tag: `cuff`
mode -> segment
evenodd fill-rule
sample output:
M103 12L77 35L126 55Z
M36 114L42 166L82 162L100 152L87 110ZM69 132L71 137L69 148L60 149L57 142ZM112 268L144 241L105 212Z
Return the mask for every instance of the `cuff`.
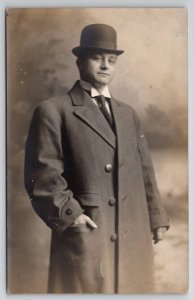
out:
M52 218L51 222L51 226L54 231L57 232L58 235L62 235L62 234L66 228L67 229L84 211L77 200L71 198L64 206L62 210L61 217L59 218Z

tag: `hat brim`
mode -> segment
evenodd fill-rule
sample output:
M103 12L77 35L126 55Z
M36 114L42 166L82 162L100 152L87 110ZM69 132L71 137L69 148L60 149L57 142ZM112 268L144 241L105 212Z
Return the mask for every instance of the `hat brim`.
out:
M91 50L94 50L101 51L109 53L113 53L117 55L120 55L124 53L124 51L122 50L109 49L105 48L93 47L83 47L79 46L74 48L73 47L72 52L73 54L78 57Z

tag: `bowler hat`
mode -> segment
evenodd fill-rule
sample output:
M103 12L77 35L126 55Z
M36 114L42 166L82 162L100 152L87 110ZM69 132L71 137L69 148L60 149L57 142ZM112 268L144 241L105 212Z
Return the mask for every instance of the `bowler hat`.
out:
M103 50L110 53L114 53L117 55L121 54L125 51L121 50L117 50L117 37L116 32L114 28L108 25L102 24L92 24L87 26L83 29L81 33L80 46L78 46L72 49L72 53L78 57L79 56L83 54L90 49L93 50L97 49L98 50Z

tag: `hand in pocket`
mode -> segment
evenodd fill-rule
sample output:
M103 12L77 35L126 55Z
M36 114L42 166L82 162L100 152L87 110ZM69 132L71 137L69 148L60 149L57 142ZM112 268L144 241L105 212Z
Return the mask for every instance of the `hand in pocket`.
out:
M97 226L87 215L83 214L81 214L74 222L72 225L76 225L85 224L92 228L97 228Z

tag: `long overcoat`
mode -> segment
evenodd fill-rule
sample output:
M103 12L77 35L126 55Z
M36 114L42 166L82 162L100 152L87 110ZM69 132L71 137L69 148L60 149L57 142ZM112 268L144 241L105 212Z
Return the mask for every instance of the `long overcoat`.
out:
M52 230L49 282L49 292L56 293L148 293L153 291L154 281L153 265L152 232L155 228L162 226L168 226L168 219L160 199L152 164L144 133L136 113L133 108L112 98L111 106L116 128L114 133L99 109L91 100L88 94L83 90L78 81L67 94L41 102L37 107L34 112L26 144L25 171L25 185L35 211ZM92 229L85 224L73 225L74 220L83 213L87 214L97 225L98 229Z

